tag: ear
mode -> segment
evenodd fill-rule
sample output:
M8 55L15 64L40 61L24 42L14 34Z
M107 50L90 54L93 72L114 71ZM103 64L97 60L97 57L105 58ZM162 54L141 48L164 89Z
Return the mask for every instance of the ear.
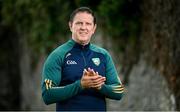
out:
M69 26L71 32L72 30L72 22L69 22Z
M93 29L93 33L95 33L95 29L96 31L97 24L95 24Z

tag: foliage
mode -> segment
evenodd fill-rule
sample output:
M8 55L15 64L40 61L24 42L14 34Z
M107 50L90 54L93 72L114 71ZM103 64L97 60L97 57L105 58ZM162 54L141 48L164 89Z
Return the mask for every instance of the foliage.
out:
M11 0L5 0L7 1L3 1L2 10L3 23L7 25L11 25L15 26L15 27L18 32L20 37L22 38L26 38L29 43L29 44L33 49L34 50L38 52L44 52L46 49L51 48L54 43L57 43L59 38L64 38L68 33L68 24L67 24L69 12L69 4L70 3L57 0L45 0L47 1L41 0L34 0L36 1L28 0L15 0L17 1Z
M107 37L112 37L114 41L115 42L114 47L115 52L126 52L127 47L131 47L130 46L134 49L139 39L140 29L140 17L141 15L140 10L140 6L141 0L105 0L100 3L102 4L98 6L98 10L101 21L101 27L103 30L105 35L109 36Z
M125 0L118 0L120 1L114 0L105 0L107 1L102 1L101 5L98 7L101 18L104 18L103 25L104 23L107 31L108 29L108 33L114 37L118 37L122 35L123 36L130 36L135 34L136 35L139 23L139 17L140 15L139 6L138 6L140 2L139 0L133 0L129 1Z
M70 1L60 0L34 0L36 1L28 0L4 0L2 3L2 21L4 24L12 26L13 25L18 32L21 38L25 38L33 50L39 52L47 52L52 49L53 45L59 43L60 38L66 38L70 32L68 28L68 21L70 13L76 8L80 6L87 6L94 10L97 13L99 21L98 21L102 26L103 31L107 33L110 37L121 37L130 38L131 42L133 42L135 37L137 37L139 26L139 20L138 5L140 0L133 0L129 1L125 0L100 0L96 1L88 0L74 0Z

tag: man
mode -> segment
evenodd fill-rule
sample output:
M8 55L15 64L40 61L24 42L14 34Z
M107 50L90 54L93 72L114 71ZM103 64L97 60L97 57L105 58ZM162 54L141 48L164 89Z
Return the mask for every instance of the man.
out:
M42 76L42 95L43 99L46 104L56 103L56 110L61 111L106 111L106 103L105 99L106 97L119 100L122 98L123 92L123 87L119 78L111 57L109 53L104 49L94 45L90 43L91 38L94 33L96 29L96 19L93 12L89 8L85 7L80 7L73 12L70 17L69 26L72 33L72 37L69 41L55 49L48 57L44 64Z

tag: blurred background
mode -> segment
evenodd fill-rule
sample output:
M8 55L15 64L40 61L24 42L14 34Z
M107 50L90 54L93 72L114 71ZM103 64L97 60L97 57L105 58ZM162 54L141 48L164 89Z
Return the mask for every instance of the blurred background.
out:
M93 38L92 42L107 49L112 55L121 79L126 88L126 93L122 100L118 101L107 99L108 105L107 109L113 111L146 111L144 110L153 111L169 111L180 110L180 74L180 48L180 19L180 0L95 0L24 0L0 0L0 81L0 110L55 110L55 105L45 105L41 97L41 90L40 86L42 66L49 53L58 46L67 41L71 37L68 25L69 16L74 9L81 6L88 6L94 11L97 16L98 22L98 28Z

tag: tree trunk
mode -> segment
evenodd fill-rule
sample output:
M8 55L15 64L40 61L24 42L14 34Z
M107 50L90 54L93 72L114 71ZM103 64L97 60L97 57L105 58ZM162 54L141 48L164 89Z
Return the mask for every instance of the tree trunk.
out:
M0 25L0 54L1 52L0 59L0 64L1 62L0 69L0 77L1 81L0 88L1 88L0 97L1 101L0 102L0 110L20 110L21 98L20 89L21 81L19 63L19 38L13 27Z
M179 31L180 25L180 17L179 19L180 11L180 1L178 0L148 0L150 1L143 0L142 10L143 12L142 41L142 48L145 55L146 60L151 64L157 68L160 72L162 74L165 76L169 84L169 88L174 92L176 100L176 106L177 110L180 110L180 74L180 63L179 58L180 60L180 35Z

